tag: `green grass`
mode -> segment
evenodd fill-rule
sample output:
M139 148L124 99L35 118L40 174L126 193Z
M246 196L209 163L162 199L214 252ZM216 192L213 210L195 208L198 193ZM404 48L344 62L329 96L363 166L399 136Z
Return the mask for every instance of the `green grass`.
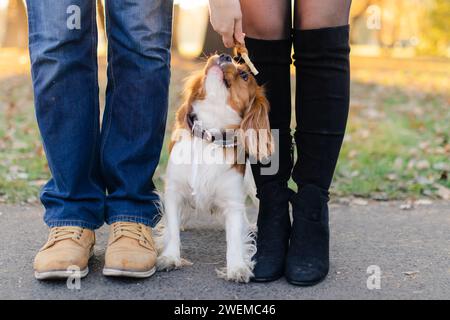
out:
M369 121L358 111L352 113L347 137L338 166L334 187L336 193L344 195L350 194L366 197L373 197L383 199L391 199L426 196L435 197L437 184L450 188L450 182L447 177L450 164L449 136L450 120L448 109L448 103L444 97L434 96L417 97L413 94L406 95L397 89L385 89L385 97L381 99L381 103L377 108L385 114L376 121Z
M384 83L380 75L375 74L374 81L369 81L368 74L378 71L370 65L366 68L364 63L357 63L353 78L351 102L351 112L347 132L332 187L332 194L345 197L354 196L384 200L425 197L438 198L437 189L438 185L450 188L449 171L450 167L450 98L442 81L433 85L434 78L432 73L428 74L421 69L419 81L395 69L395 64L391 65L394 82ZM36 202L39 190L49 175L34 115L30 78L22 70L21 74L0 78L0 182L0 203ZM168 133L171 129L174 112L179 105L182 80L197 66L191 62L178 59L173 63ZM158 189L162 187L165 168L168 159L166 134L165 146L161 156L161 160L154 179ZM427 90L420 89L426 78L430 82Z
M1 150L0 159L0 200L3 202L10 202L12 203L26 201L31 202L36 201L39 188L49 176L46 161L41 147L39 135L37 127L35 123L34 113L26 112L14 114L19 111L14 110L12 115L0 118L0 146ZM31 105L29 105L29 110L33 110Z

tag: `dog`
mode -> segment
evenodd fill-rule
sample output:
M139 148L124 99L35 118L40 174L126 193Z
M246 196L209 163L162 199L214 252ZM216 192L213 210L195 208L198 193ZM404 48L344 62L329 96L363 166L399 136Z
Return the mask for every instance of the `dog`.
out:
M175 126L171 136L170 153L167 169L163 202L164 209L163 220L164 228L162 238L163 242L157 263L159 271L177 269L188 263L180 255L180 230L181 222L184 217L199 213L218 214L224 218L227 244L226 267L217 271L219 276L227 280L238 282L249 282L254 265L252 258L256 249L249 222L246 215L246 179L253 179L249 164L249 157L256 160L268 159L273 152L274 146L268 117L269 107L263 88L259 85L246 64L239 64L226 54L215 55L208 59L205 68L193 76L186 84L184 101L176 114Z

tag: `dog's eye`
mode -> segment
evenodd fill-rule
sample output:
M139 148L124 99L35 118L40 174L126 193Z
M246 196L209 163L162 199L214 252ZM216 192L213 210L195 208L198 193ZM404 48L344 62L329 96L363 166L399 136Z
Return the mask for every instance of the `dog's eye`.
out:
M239 71L239 75L244 81L248 81L248 73L242 70Z

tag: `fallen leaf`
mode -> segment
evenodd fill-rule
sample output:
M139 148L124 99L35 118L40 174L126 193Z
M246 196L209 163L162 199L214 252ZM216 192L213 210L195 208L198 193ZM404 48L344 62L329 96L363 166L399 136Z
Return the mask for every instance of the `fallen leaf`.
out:
M408 162L407 167L407 169L410 170L414 168L416 161L413 159L412 159Z
M354 150L350 150L348 154L348 157L349 159L353 159L358 155L358 151L353 149Z
M433 197L435 196L435 192L433 190L429 189L423 189L422 193L424 196Z
M434 180L431 178L430 178L423 176L419 176L414 180L416 180L418 184L425 185L429 185L434 183Z
M413 203L416 205L431 205L432 203L432 201L428 199L421 199L417 200Z
M20 141L14 141L12 147L12 149L16 150L25 149L29 146L24 142Z
M36 203L38 201L37 197L31 196L33 197L29 197L26 201L28 203Z
M450 153L450 144L447 144L444 148L444 149L446 153Z
M20 179L24 180L28 179L28 174L26 173L20 172L22 173L18 173L17 176L17 178Z
M374 194L373 192L372 199L379 201L388 201L389 199L388 195L386 194L388 193L382 192L375 192Z
M410 210L414 208L413 202L411 201L409 201L405 203L400 205L400 209L403 210Z
M354 177L352 178L359 176L360 172L358 170L354 170L356 171L352 171L350 174L350 177Z
M429 161L425 160L421 160L416 163L416 168L419 170L425 170L430 168L430 164Z
M398 177L395 173L391 173L387 175L387 179L391 181L395 181L399 178Z
M356 198L351 201L351 204L360 206L364 206L368 205L368 201L363 199Z
M39 180L34 180L29 182L29 185L40 187L41 187L47 183L47 180L41 179Z
M437 195L441 198L445 200L450 200L450 189L444 186L438 184L436 185L437 191Z
M343 198L338 198L337 201L338 204L345 205L349 205L351 202L349 198L341 197Z
M450 171L450 164L442 162L438 162L440 163L436 163L433 165L433 169L440 171Z
M396 158L393 165L395 169L400 170L403 166L404 161L403 160L403 159L399 157L397 158Z

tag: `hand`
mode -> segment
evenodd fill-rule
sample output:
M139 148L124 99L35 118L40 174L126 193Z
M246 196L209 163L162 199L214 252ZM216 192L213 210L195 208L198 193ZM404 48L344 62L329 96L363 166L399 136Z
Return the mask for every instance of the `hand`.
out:
M242 14L239 0L209 0L210 20L214 30L221 35L225 47L229 48L234 47L235 41L244 44L245 35L242 30Z

